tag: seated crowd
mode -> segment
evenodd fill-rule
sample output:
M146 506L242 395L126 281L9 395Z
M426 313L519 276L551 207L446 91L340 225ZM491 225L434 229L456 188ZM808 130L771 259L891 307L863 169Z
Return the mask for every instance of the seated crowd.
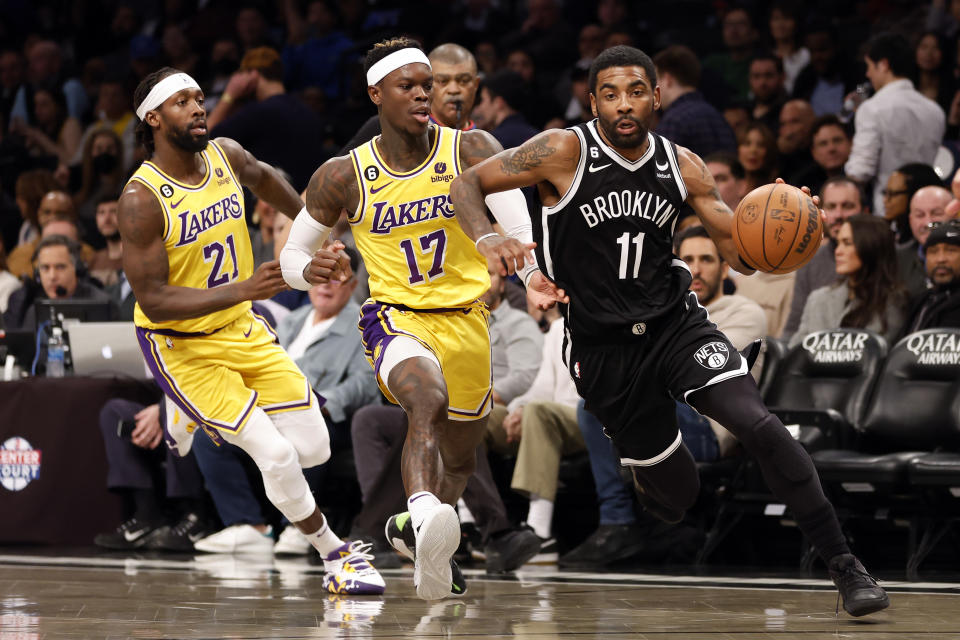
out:
M132 322L135 299L124 274L117 211L120 192L146 153L133 142L132 88L146 74L168 64L193 73L205 91L211 137L233 137L303 191L317 165L378 135L357 70L360 53L386 34L414 34L429 52L435 78L431 103L432 119L445 127L486 129L507 149L547 128L571 126L593 118L586 73L593 58L608 45L631 44L652 54L662 102L653 131L701 155L731 210L752 189L781 177L820 196L825 234L812 262L791 274L733 274L692 211L677 224L673 253L690 267L695 297L739 350L768 335L794 347L810 332L846 327L872 330L892 345L905 336L929 328L960 327L960 204L949 183L960 138L960 69L957 37L960 14L934 2L928 9L886 8L865 20L778 0L756 12L748 5L703 2L703 24L679 25L673 16L621 0L562 4L557 0L456 5L434 19L403 10L386 13L361 1L210 4L175 17L118 4L112 21L89 34L71 36L67 25L35 27L0 47L0 329L39 332L39 355L22 370L42 375L51 318L38 316L39 300L109 301L111 320ZM622 476L613 446L578 395L562 361L563 321L559 313L528 308L522 286L491 271L490 318L495 403L475 474L457 506L465 535L460 557L483 558L490 572L509 571L531 560L571 568L596 567L643 555L649 539L703 535L691 521L668 527L650 521ZM101 410L100 423L109 465L107 488L124 496L129 518L116 530L97 535L96 544L111 549L307 554L311 545L269 505L249 457L238 448L197 436L190 451L175 452L164 445L164 431L184 418L156 387L154 405L114 398ZM407 415L382 397L355 328L359 306L367 297L366 274L344 215L334 232L348 247L353 275L349 280L281 294L256 304L322 399L334 459L306 474L319 500L331 499L329 486L349 487L338 534L371 541L381 569L401 561L384 539L383 522L405 502L399 471ZM598 526L585 540L567 538L558 502L564 458L589 462ZM680 401L676 411L684 442L698 461L708 462L740 454L734 437ZM250 196L247 206L255 264L277 258L291 221ZM918 27L911 33L881 29L905 24ZM751 372L759 379L765 366L761 357Z

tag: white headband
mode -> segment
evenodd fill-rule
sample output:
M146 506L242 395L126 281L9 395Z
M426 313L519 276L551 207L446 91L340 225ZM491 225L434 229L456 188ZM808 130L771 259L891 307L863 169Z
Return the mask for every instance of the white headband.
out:
M405 65L412 63L423 63L430 67L429 61L426 55L420 49L414 48L408 48L399 50L388 55L373 65L366 74L368 86L375 85L387 75L393 71Z
M140 120L144 120L146 113L151 110L155 109L161 105L171 96L185 89L201 89L196 82L191 76L185 73L176 73L165 78L155 85L151 90L145 99L137 109L136 114Z

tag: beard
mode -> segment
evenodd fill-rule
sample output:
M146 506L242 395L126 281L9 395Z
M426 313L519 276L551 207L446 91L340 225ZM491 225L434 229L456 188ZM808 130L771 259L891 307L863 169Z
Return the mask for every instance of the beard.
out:
M649 128L647 124L632 116L623 116L613 121L608 121L601 117L598 117L598 122L605 136L613 146L626 149L639 147L647 137ZM624 120L628 120L632 122L638 127L634 133L627 135L620 134L616 129L617 125Z
M207 146L209 139L209 131L201 136L196 136L189 132L193 125L188 125L181 129L175 129L168 135L168 139L173 145L186 151L195 153L203 151Z

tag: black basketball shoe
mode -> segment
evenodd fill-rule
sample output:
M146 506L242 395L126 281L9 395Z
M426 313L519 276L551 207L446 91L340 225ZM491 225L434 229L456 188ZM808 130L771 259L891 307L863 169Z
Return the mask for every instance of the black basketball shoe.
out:
M104 548L118 550L129 550L143 548L163 526L159 523L148 522L132 517L112 532L96 535L93 543Z
M876 579L868 573L856 557L851 554L841 554L832 558L828 565L829 575L839 590L839 594L843 601L843 608L851 615L857 617L876 612L889 606L889 597L883 588L879 586Z

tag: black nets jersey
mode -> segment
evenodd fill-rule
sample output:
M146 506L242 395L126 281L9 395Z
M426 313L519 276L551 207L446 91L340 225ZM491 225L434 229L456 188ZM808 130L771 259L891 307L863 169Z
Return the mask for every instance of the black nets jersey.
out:
M627 160L603 141L594 120L570 128L580 139L580 156L574 179L569 189L554 206L543 206L539 215L532 216L538 262L545 273L569 294L570 302L564 311L567 329L574 338L600 342L619 341L631 334L643 335L647 322L658 318L679 304L691 282L690 270L672 253L672 239L679 209L688 194L680 173L676 146L661 136L649 132L647 151L636 161Z

